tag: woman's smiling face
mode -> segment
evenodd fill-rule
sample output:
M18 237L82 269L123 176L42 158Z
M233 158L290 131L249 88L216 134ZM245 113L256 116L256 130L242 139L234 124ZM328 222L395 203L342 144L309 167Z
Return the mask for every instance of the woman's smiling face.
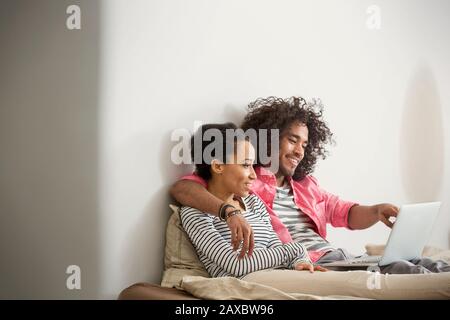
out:
M228 160L227 164L223 165L221 173L216 176L220 179L220 182L227 191L241 197L244 197L248 195L251 189L251 185L256 178L256 174L253 168L253 164L255 160L255 152L254 148L250 142L246 140L236 142L234 155L233 153Z

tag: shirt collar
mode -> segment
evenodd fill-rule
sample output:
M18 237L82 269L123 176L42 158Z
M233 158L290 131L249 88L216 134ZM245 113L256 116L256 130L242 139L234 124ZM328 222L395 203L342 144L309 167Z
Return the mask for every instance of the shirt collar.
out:
M258 179L265 183L266 183L275 187L277 186L277 181L275 175L269 170L261 166L255 167L255 171L258 177ZM285 178L292 187L292 181L293 181L291 176L290 176L285 177Z

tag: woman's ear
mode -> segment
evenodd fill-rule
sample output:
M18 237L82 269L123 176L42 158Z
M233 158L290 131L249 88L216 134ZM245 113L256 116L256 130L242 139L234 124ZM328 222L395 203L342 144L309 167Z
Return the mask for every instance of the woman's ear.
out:
M222 174L224 169L224 164L222 164L219 160L215 159L211 161L211 169L213 173L218 174Z

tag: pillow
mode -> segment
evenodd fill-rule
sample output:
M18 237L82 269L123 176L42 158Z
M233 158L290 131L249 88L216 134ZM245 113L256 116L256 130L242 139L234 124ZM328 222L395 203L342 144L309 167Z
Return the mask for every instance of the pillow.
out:
M166 230L166 239L164 265L164 271L162 279L161 286L166 287L173 287L180 288L181 281L184 275L210 277L204 266L199 259L193 246L187 234L181 224L179 213L179 207L173 205L169 205L173 212L168 222Z

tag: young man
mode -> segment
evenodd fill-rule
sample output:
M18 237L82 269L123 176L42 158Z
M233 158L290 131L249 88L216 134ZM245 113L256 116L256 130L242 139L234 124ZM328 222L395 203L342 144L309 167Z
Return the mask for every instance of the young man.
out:
M319 187L316 179L310 175L319 157L326 158L325 145L331 141L332 134L322 118L321 106L306 103L303 98L295 97L284 100L273 96L266 99L259 99L249 105L249 112L246 116L241 129L279 129L279 169L274 175L257 162L255 169L257 177L251 189L265 204L269 212L273 228L283 243L300 241L307 249L312 261L318 264L326 262L347 259L351 257L345 250L334 248L326 239L326 224L329 223L335 227L345 227L351 229L365 229L380 221L392 228L390 217L396 217L399 208L391 204L384 203L370 206L366 206L343 200ZM206 182L195 174L184 177L171 188L171 195L182 204L199 209L201 211L217 215L226 204L206 191ZM237 250L242 242L241 259L247 254L251 255L253 250L253 238L252 229L241 215L234 215L226 220L231 232L233 249ZM406 265L398 265L393 269L388 266L383 272L396 273L426 272L426 268L406 261ZM234 208L226 207L226 213L234 211ZM427 262L427 267L432 269L439 266L431 265ZM412 271L411 267L417 267L421 270ZM270 143L266 149L270 150Z

